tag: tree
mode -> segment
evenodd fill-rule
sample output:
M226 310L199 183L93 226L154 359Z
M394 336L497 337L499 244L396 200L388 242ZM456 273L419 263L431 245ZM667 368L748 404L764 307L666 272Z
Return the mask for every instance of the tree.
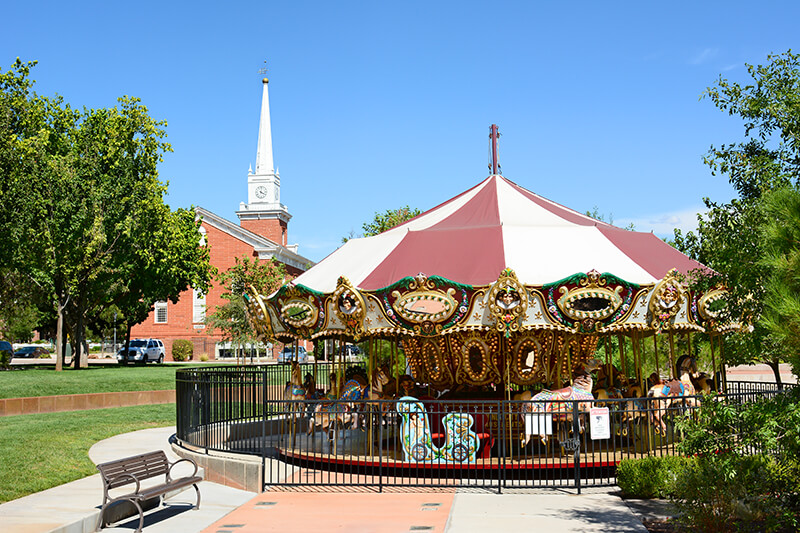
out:
M180 209L172 211L162 203L151 206L151 214L136 221L141 227L134 234L142 238L135 241L130 251L132 259L126 266L130 274L117 287L117 292L111 302L125 312L122 319L126 325L125 344L129 344L132 326L144 321L153 309L156 301L170 301L176 304L181 293L188 287L207 293L216 270L211 266L208 247L201 243L199 230L201 222L192 209Z
M252 286L259 294L268 295L275 291L286 281L287 276L285 266L274 259L263 261L244 256L235 259L235 265L228 270L219 274L218 278L226 290L221 297L227 302L220 306L216 306L214 312L206 317L205 323L211 328L220 330L225 340L230 342L237 347L237 353L241 352L245 345L254 343L258 340L256 332L249 319L245 297Z
M0 215L0 236L11 258L6 266L20 272L52 298L58 319L57 338L61 366L62 342L68 334L74 342L76 367L87 364L82 352L86 324L93 314L114 303L126 301L133 308L140 304L150 306L156 299L171 298L193 283L205 289L209 278L207 252L198 246L201 237L192 211L171 212L162 200L167 186L158 179L157 165L170 147L164 140L166 123L152 119L138 99L123 96L113 108L74 110L59 97L47 99L33 93L29 73L32 65L17 61L9 72L0 75L0 126L3 134L0 143L0 175L3 205L14 205L14 213Z
M371 222L365 222L362 226L363 234L358 237L352 230L349 235L341 239L343 243L352 238L374 236L386 231L421 214L419 208L411 209L407 206L396 209L390 209L383 213L376 212L374 218Z
M0 73L0 248L3 252L0 256L0 319L5 325L14 322L29 301L40 303L40 296L51 301L51 279L38 268L31 268L36 262L38 249L31 246L28 238L31 232L32 212L41 207L36 201L31 177L42 174L50 157L64 153L63 136L74 117L74 113L58 97L50 99L37 95L32 89L34 82L28 77L36 62L23 63L18 58L8 71Z
M792 187L787 187L775 191L765 196L765 208L768 215L764 228L765 254L762 261L772 273L765 286L765 301L764 324L787 349L787 357L793 368L794 374L800 374L800 191Z
M600 213L598 206L595 205L591 211L587 210L584 214L599 221L609 223L607 224L613 225L614 223L613 213L609 213L607 217L604 214ZM632 221L630 224L623 229L630 231L635 231L635 225Z
M723 285L730 291L723 314L727 319L751 325L753 329L750 335L734 334L728 344L735 349L726 351L728 363L741 364L763 361L771 365L779 381L778 363L786 358L787 348L762 318L768 281L772 274L773 265L761 260L765 252L762 231L768 221L763 198L776 189L797 186L800 171L800 57L788 50L785 54L768 56L766 65L746 65L753 84L744 85L721 78L704 93L719 109L744 120L744 142L711 146L704 159L714 174L726 175L739 197L725 203L703 198L708 212L698 218L698 234L675 234L675 245L716 272L694 273L693 286L700 290L716 285Z

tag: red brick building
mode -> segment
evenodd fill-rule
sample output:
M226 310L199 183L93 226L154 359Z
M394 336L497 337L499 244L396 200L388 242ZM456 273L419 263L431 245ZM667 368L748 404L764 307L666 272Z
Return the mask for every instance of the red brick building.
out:
M248 203L241 203L237 212L239 225L200 207L195 209L202 221L201 232L210 249L210 261L221 273L233 266L237 257L247 256L267 260L274 258L285 265L288 275L297 276L314 263L297 253L298 245L288 245L288 223L291 217L286 206L280 203L280 178L273 166L268 90L268 80L264 78L257 156L255 172L248 172ZM172 344L177 338L193 341L195 361L205 354L211 360L230 354L230 347L223 343L220 332L208 331L204 323L206 310L211 311L226 302L221 298L223 288L216 282L207 295L191 289L184 292L177 303L157 302L153 311L144 322L132 328L131 338L159 338L165 343L167 360L172 359Z

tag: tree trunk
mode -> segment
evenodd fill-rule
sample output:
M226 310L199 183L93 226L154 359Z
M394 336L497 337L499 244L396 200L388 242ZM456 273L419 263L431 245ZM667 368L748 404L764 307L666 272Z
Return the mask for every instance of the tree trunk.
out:
M126 320L126 329L124 345L124 352L123 350L124 357L127 357L130 346L130 342L131 332L132 327ZM124 364L127 364L127 359L124 359Z
M74 366L75 369L88 368L88 361L87 354L83 351L85 330L84 332L84 319L81 313L78 313L78 318L75 325L74 332L74 352L73 356Z
M56 371L63 371L64 356L63 327L63 308L58 300L56 301L57 315L56 349L55 351L56 355Z
M783 385L781 379L779 365L781 361L776 359L768 362L767 363L773 371L775 377L775 381L777 384L779 390L783 390Z

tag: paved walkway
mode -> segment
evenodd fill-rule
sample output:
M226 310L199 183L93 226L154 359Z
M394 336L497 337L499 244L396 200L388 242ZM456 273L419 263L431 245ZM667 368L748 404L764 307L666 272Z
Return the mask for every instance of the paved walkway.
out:
M568 532L646 532L636 512L616 494L616 490L585 490L582 495L555 489L535 492L495 494L471 490L372 492L358 492L334 489L292 491L270 491L259 494L243 491L205 481L200 484L201 501L200 510L191 510L196 495L191 489L169 499L161 509L151 511L145 515L145 533L213 533L346 531L350 533L414 532L451 533L522 530L533 528L551 533ZM102 487L99 474L0 505L0 529L5 533L82 533L94 531L102 498ZM175 428L144 430L116 436L97 443L89 451L90 458L96 463L163 448L173 460L178 459L171 451L169 440ZM103 530L109 533L132 532L138 524L138 516Z

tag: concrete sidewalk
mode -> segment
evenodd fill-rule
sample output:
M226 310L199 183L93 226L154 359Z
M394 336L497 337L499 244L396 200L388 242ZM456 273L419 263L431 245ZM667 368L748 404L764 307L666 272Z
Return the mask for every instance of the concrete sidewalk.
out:
M88 533L96 530L103 493L100 474L92 476L34 494L0 505L0 531L7 533ZM145 514L145 531L151 533L195 532L200 531L253 498L255 494L204 481L200 483L201 501L199 510L191 510L196 498L195 491L190 489L168 499L163 508ZM171 461L180 459L172 452L169 439L176 432L174 427L144 430L116 436L99 442L89 450L90 459L96 464L137 454L161 449L166 452ZM114 533L134 531L138 525L138 515L102 531Z
M347 491L329 487L318 491L311 488L295 491L272 491L256 494L205 481L200 484L201 502L199 510L191 510L196 494L189 490L168 499L163 507L145 514L145 533L224 533L304 531L346 530L350 532L394 532L423 531L440 533L480 532L500 530L507 531L533 527L553 532L647 532L639 518L641 510L634 511L617 494L617 489L588 489L581 495L557 489L498 494L470 489L431 490L411 489L383 493ZM6 533L87 533L95 530L102 501L102 486L99 474L0 505L0 530ZM116 436L97 443L89 451L90 459L98 463L159 449L164 449L172 460L177 460L168 441L176 429L172 427L144 430ZM132 532L139 525L137 515L103 531L110 533Z

